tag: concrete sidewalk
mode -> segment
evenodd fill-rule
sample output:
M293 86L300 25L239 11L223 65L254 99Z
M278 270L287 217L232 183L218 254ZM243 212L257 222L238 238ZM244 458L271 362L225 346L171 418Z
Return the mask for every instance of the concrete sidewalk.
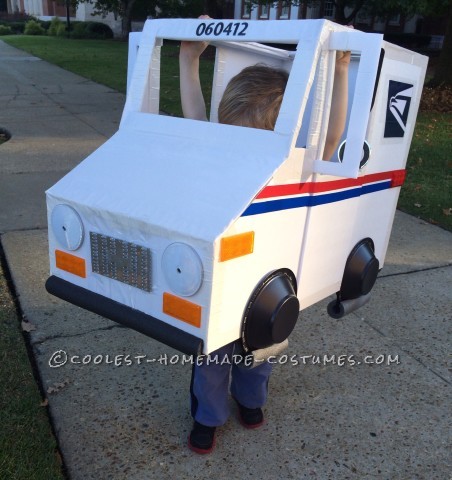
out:
M450 442L451 380L449 363L452 302L452 234L398 211L386 263L368 305L338 322L326 315L326 301L304 311L290 342L288 362L277 364L270 385L270 397L266 410L267 424L256 432L243 429L236 419L234 406L228 423L219 429L216 450L209 456L198 456L187 449L186 440L192 424L188 405L191 365L182 362L182 355L151 339L47 295L43 285L48 275L47 229L44 191L117 130L125 96L0 43L0 126L12 134L11 140L0 146L0 227L1 241L24 315L37 329L29 334L44 389L48 391L49 408L61 450L71 480L255 478L308 479L431 479L446 480L451 479ZM317 355L322 360L324 355L349 356L344 365L312 361ZM67 358L67 363L55 369L55 363ZM389 356L398 361L387 365ZM365 356L374 364L364 364Z

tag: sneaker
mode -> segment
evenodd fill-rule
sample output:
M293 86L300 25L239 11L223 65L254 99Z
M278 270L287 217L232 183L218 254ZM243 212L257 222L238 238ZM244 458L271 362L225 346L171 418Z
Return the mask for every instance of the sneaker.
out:
M253 429L258 428L264 424L264 418L263 413L261 408L253 408L255 409L248 408L242 405L236 400L235 400L238 406L239 412L239 417L241 424L245 427L249 429Z
M211 452L214 448L215 444L215 433L216 427L211 427L203 425L195 421L193 428L189 436L188 441L188 447L193 451L199 454L207 454Z

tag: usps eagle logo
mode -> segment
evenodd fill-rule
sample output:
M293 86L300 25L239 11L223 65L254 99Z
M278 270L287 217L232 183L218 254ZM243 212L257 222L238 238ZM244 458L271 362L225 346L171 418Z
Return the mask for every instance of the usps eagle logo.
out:
M414 86L406 83L390 80L388 91L388 98L384 136L385 138L404 137L410 107L413 94Z

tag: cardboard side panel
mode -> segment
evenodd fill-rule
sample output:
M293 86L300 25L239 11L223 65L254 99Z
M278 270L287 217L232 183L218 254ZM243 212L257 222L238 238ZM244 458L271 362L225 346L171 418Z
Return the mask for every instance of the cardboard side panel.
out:
M321 195L316 194L313 198L313 205L309 211L302 256L299 269L302 309L339 290L346 260L353 247L364 238L371 238L375 246L375 255L383 266L399 192L399 178L403 178L404 170L411 140L425 73L425 58L394 46L385 44L385 55L380 74L377 92L366 129L365 139L370 147L370 157L364 167L360 169L357 180L339 180L333 176L317 175L315 181L317 190L331 190L329 198L325 196L325 204L319 205ZM349 96L355 108L356 96L354 91L360 79L353 60L350 69ZM349 141L351 124L348 124L344 137ZM336 167L339 171L343 165L336 163ZM369 81L373 87L376 77ZM369 96L366 107L371 105Z
M292 209L281 212L276 212L259 215L243 216L236 220L221 238L244 232L254 231L254 247L252 253L223 262L215 261L213 275L214 281L212 290L211 313L206 347L206 351L213 351L223 345L239 338L244 311L252 293L266 275L275 270L287 268L295 273L298 264L303 230L306 219L306 209ZM221 237L215 243L216 258L218 258Z
M367 164L361 171L361 175L370 175L378 172L393 171L400 171L403 175L409 151L420 101L425 74L427 58L398 47L384 43L384 57L380 74L378 87L367 131L367 140L371 149L371 155ZM381 267L383 267L399 193L401 187L396 187L372 196L364 196L361 200L355 226L355 238L363 238L367 236L374 240L377 257Z
M302 254L298 268L299 291L298 295L302 309L313 304L338 290L341 282L345 262L351 249L353 231L348 226L354 223L359 199L354 198L309 208L307 220L308 223L304 237Z

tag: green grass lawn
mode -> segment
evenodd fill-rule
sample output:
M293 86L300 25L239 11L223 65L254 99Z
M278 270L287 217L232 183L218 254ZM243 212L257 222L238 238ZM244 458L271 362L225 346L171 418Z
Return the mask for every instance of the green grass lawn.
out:
M125 92L126 86L127 62L127 43L113 40L74 40L63 37L14 35L0 37L0 39L13 46L26 51L36 56L56 65L119 91Z
M19 48L60 67L115 89L121 92L125 92L126 88L127 64L127 43L113 40L75 40L62 37L56 37L21 35L8 35L0 39L13 46Z
M53 64L124 93L126 92L127 69L127 55L128 43L115 40L79 40L56 37L16 35L14 36L4 36L0 39L13 46L26 51ZM181 116L179 89L178 44L168 42L162 47L161 64L161 90L160 109L166 113L173 115ZM203 61L200 71L201 80L205 85L209 85L205 90L206 99L210 98L211 88L211 79L213 71L213 61Z
M0 479L11 480L56 480L64 478L62 472L56 442L50 427L45 407L41 406L42 400L31 370L28 356L14 304L9 293L1 264L0 266L0 404Z
M452 114L428 112L421 112L418 117L407 164L407 179L401 190L398 206L401 210L414 215L452 231L452 159L451 155L452 135Z

